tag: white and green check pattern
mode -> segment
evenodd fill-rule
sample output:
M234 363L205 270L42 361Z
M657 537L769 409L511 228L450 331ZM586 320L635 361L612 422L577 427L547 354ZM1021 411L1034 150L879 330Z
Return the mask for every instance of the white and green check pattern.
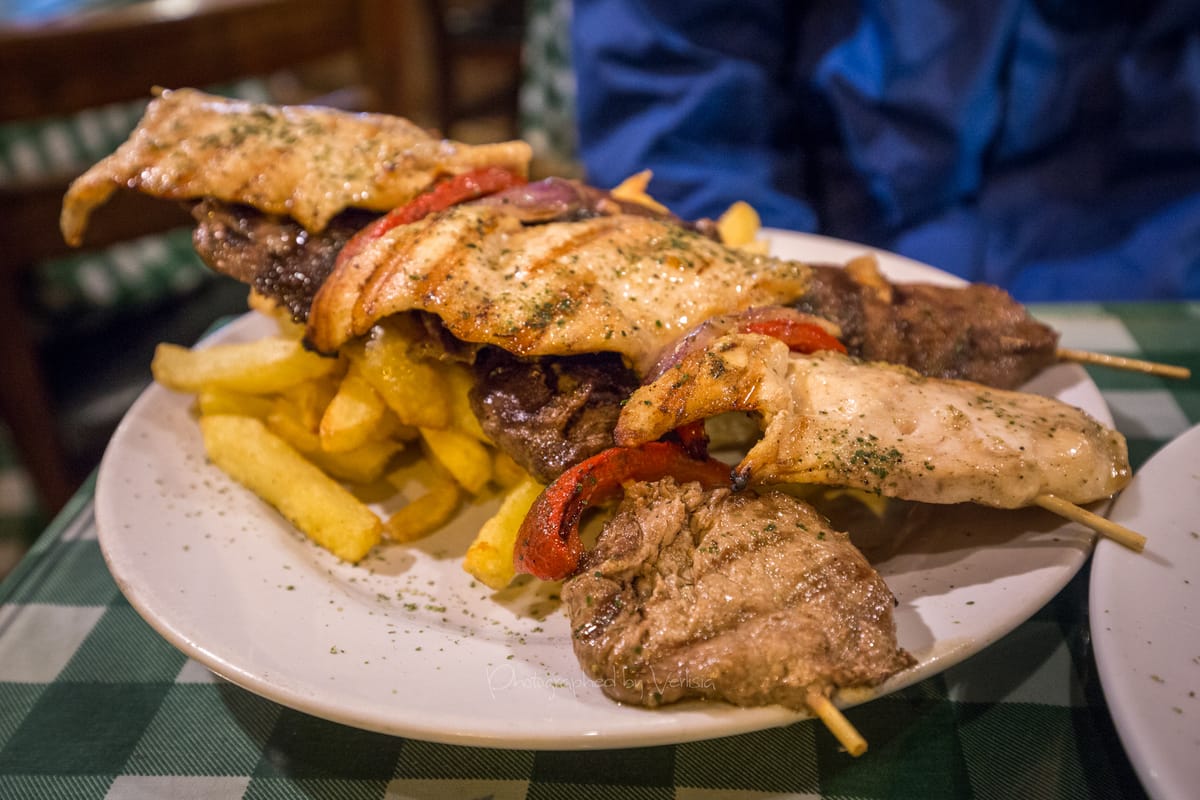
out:
M523 55L523 79L519 99L520 136L531 145L537 157L552 163L569 164L575 159L577 150L575 108L576 85L571 56L570 38L571 0L529 0Z
M29 295L36 315L48 330L90 317L119 315L131 310L149 308L169 298L184 296L214 276L191 248L191 231L184 228L164 234L149 236L101 250L82 253L41 263L30 277ZM72 116L0 124L0 186L61 174L80 173L113 151L128 135L142 115L147 100L86 110ZM23 468L15 456L6 430L0 423L0 576L45 524ZM248 80L213 90L219 93L259 101L269 101L267 86L262 80ZM42 9L28 3L18 11L52 13L52 2Z
M1145 798L1118 741L1101 692L1088 635L1087 568L1031 620L973 658L912 688L850 710L847 715L871 743L867 756L852 760L816 722L679 746L588 752L492 750L440 745L364 732L295 712L222 681L166 643L126 603L104 565L96 537L89 482L0 589L0 797L93 798L204 797L287 798L483 797L500 798L818 798ZM1064 345L1155 359L1188 366L1200 375L1200 304L1044 306L1034 310L1064 333ZM1130 444L1135 465L1200 418L1200 379L1175 384L1151 377L1091 369Z
M101 251L56 260L40 266L34 277L33 298L42 311L51 315L68 315L95 308L110 309L143 305L165 295L190 290L210 274L190 248L190 233L186 230L162 236L154 236ZM0 185L35 180L42 176L82 172L112 152L127 137L145 110L146 101L108 105L66 117L0 124ZM270 100L266 85L260 80L249 80L213 90L219 93L259 101Z

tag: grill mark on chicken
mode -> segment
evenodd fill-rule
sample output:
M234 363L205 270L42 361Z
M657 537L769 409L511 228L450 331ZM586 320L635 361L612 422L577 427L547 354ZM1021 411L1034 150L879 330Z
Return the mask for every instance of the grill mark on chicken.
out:
M442 234L436 227L416 229L414 236L399 239L394 259L388 268L378 270L367 279L362 291L365 298L359 313L362 317L375 317L379 313L376 306L380 286L396 278L396 273L413 264L415 255L435 242ZM413 278L414 290L428 300L438 297L441 291L451 291L452 276L465 262L468 253L465 248L454 246L454 242L446 241L441 251L434 251L435 258L425 258L420 265L419 277ZM494 230L494 225L484 222L476 226L476 232L485 235Z
M606 351L619 353L636 369L645 371L664 348L698 320L755 306L791 302L804 294L809 270L804 264L738 252L665 219L625 214L527 226L497 206L458 206L382 234L340 263L315 298L308 322L308 339L321 352L331 352L387 315L420 309L438 315L455 335L466 341L499 346L521 356L574 355ZM412 262L419 273L447 256L452 245L466 261L456 269L453 287L433 287L411 275ZM420 248L404 249L401 242L430 230L439 231ZM496 228L479 227L483 220L494 220Z
M594 241L609 236L613 231L613 227L590 226L586 228L578 227L566 238L554 247L546 251L540 259L528 262L523 268L523 272L536 273L550 269L564 257L581 249L586 245Z
M782 704L803 711L808 690L875 686L915 661L897 645L891 591L845 534L834 530L810 506L782 493L733 495L726 489L705 492L696 484L681 486L668 480L627 486L626 497L575 575L564 584L562 594L572 626L572 644L580 664L610 698L653 707L691 697L750 705Z
M553 309L579 307L583 299L599 292L609 299L609 294L598 286L590 277L581 276L579 280L562 286L557 295L543 298L540 304L548 313L534 313L527 318L524 325L513 330L505 339L505 348L518 353L525 353L536 348L538 341L544 338L547 326L554 324ZM591 243L604 239L614 232L616 225L594 224L586 227L576 226L566 238L557 245L547 250L540 258L526 262L521 271L526 274L537 274L551 269L563 259L581 250ZM482 325L489 324L482 313L478 321Z

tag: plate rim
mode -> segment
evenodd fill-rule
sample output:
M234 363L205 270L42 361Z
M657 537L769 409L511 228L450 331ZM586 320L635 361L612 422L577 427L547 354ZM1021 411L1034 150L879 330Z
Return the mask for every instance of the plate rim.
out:
M1140 694L1126 669L1129 660L1117 634L1101 623L1113 603L1112 595L1118 592L1118 583L1106 577L1111 573L1120 571L1124 563L1140 563L1132 560L1155 557L1155 544L1172 543L1148 530L1147 552L1135 554L1111 541L1099 541L1093 555L1089 573L1088 604L1092 642L1102 692L1123 748L1148 795L1157 800L1182 799L1192 796L1180 788L1187 785L1187 776L1179 776L1181 767L1159 756L1154 744L1160 740L1155 732L1160 728L1149 723L1151 715L1146 704L1136 702ZM1150 455L1138 470L1130 484L1114 502L1109 515L1110 519L1125 525L1138 525L1138 504L1145 501L1142 488L1181 453L1200 449L1200 423L1194 423ZM1200 775L1200 768L1193 763L1191 780ZM1194 726L1200 739L1200 722ZM1144 652L1141 642L1135 652ZM1154 650L1161 646L1156 643L1149 646ZM1147 594L1139 592L1137 596L1145 598Z

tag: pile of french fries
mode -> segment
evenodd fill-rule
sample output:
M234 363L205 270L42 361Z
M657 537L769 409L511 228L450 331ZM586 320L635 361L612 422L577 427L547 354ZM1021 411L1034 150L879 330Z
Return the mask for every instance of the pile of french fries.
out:
M331 359L306 350L301 341L303 329L253 293L250 306L275 318L279 333L256 341L189 348L160 343L151 366L156 382L169 389L194 395L206 452L212 463L280 512L300 531L341 559L356 563L382 542L411 542L439 530L453 519L462 503L500 491L507 494L497 514L485 524L464 558L464 569L492 588L504 588L513 578L512 553L518 527L543 487L489 442L472 411L467 397L472 378L467 365L424 355L420 325L403 315L390 319ZM359 496L378 497L381 484L397 496L415 480L424 493L384 516Z

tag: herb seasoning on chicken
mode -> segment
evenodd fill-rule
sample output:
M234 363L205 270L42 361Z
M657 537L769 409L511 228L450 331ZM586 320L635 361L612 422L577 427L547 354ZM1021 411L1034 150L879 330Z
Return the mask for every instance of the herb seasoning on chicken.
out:
M659 378L636 391L622 410L614 436L617 445L630 446L656 439L682 425L732 410L756 412L765 433L735 469L737 482L817 484L854 487L886 496L931 503L974 502L998 508L1020 508L1049 493L1071 503L1088 503L1108 497L1124 487L1131 475L1125 438L1071 405L1035 394L993 389L972 382L930 378L896 365L863 362L832 351L806 355L789 353L786 344L766 336L735 334L717 339L708 350L692 352Z
M385 114L359 114L312 106L278 106L227 99L191 89L163 91L151 104L128 140L74 181L65 197L60 224L66 241L80 244L92 210L119 188L135 189L149 195L174 200L209 198L252 206L265 213L290 216L311 232L321 231L335 215L349 207L385 211L412 199L446 176L467 172L482 165L503 166L524 174L532 154L528 144L518 141L475 146L438 139L408 120Z

